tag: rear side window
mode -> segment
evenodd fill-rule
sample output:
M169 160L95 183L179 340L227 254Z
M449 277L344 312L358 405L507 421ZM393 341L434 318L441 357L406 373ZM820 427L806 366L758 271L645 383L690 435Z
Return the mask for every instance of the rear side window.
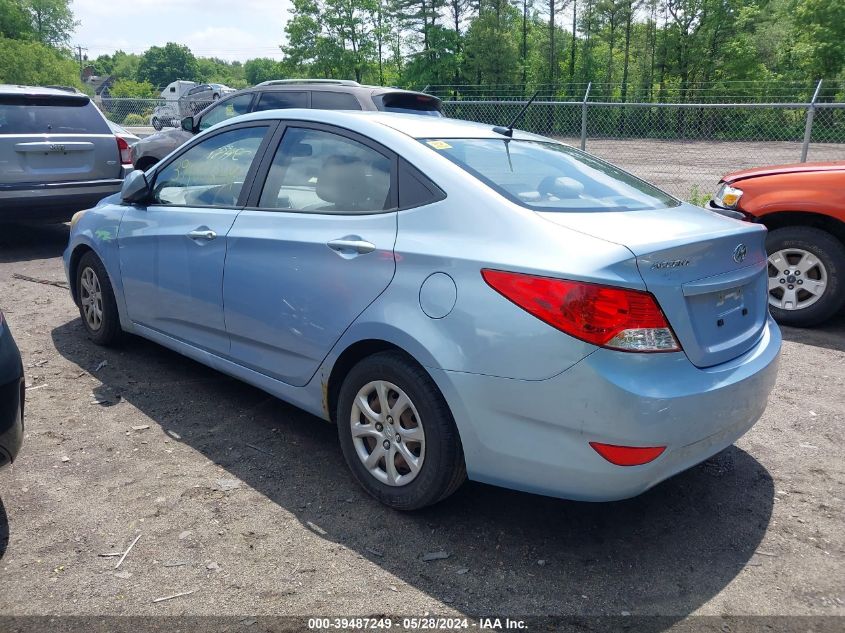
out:
M275 109L300 108L308 108L307 96L307 92L278 91L260 93L260 97L255 110L259 111Z
M340 110L362 110L361 106L357 99L352 95L347 93L323 91L313 91L311 94L311 107L315 109Z
M12 103L0 96L0 134L110 134L111 132L104 118L90 101L70 100L65 104L56 104L50 100L31 100L26 103Z
M382 111L417 114L435 116L442 116L440 99L424 94L396 92L373 96L373 100L377 108Z
M399 163L398 184L399 204L400 208L405 209L427 205L445 199L446 195L439 187L404 160L400 159Z
M326 131L302 128L288 128L276 153L261 195L259 206L263 208L318 213L368 214L392 208L391 181L392 160L374 149L355 140Z

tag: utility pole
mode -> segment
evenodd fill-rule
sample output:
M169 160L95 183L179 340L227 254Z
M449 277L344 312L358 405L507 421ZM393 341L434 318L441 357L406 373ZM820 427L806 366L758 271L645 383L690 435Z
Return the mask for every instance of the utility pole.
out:
M79 63L80 80L83 80L83 50L87 53L88 49L86 47L82 47L80 44L76 46L78 65Z

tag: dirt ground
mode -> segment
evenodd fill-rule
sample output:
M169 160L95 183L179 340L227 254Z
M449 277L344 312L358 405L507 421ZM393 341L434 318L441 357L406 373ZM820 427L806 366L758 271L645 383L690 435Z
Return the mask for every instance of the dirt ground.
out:
M443 504L407 515L384 508L356 487L343 462L334 428L262 392L141 339L131 339L118 349L101 349L88 341L67 290L13 278L14 272L46 280L64 281L60 256L68 235L64 226L34 228L0 227L0 304L22 351L29 386L24 447L16 464L0 473L0 614L222 615L465 614L470 616L624 614L660 614L677 621L691 614L845 616L845 458L845 317L814 331L786 329L779 380L764 417L735 447L631 500L608 504L574 503L469 483ZM101 555L124 551L140 533L140 538L117 571L117 557ZM446 560L422 561L424 553L448 552ZM154 603L156 598L192 591L190 595Z

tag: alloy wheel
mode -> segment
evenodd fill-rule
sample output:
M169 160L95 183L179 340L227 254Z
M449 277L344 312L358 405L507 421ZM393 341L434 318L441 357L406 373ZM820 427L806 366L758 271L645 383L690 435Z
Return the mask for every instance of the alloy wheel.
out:
M80 278L80 300L82 307L84 317L89 328L93 331L97 331L102 327L103 319L103 295L99 279L95 271L90 267L86 267L82 272Z
M416 408L410 398L401 388L389 382L378 380L364 385L358 392L353 402L350 420L353 444L357 455L369 473L381 483L391 486L404 486L414 480L421 470L425 457L425 432Z
M769 277L768 282L769 302L771 306L790 311L804 309L816 303L823 295L827 286L828 276L826 268L819 258L809 251L798 248L788 248L772 252L768 258Z

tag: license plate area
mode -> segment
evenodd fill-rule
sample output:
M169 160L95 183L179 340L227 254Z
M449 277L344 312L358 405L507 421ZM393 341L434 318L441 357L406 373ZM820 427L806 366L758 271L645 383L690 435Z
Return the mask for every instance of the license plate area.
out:
M686 301L693 332L699 344L710 352L717 352L731 350L740 353L754 342L765 323L767 312L767 277L762 272L742 279L734 279L731 284L723 284L709 291L701 291L687 294Z

